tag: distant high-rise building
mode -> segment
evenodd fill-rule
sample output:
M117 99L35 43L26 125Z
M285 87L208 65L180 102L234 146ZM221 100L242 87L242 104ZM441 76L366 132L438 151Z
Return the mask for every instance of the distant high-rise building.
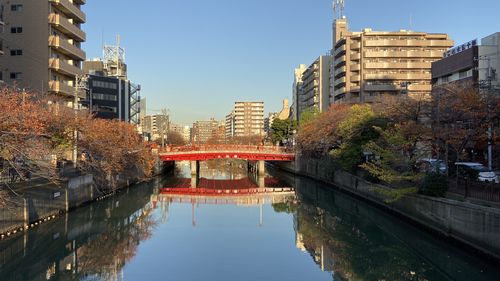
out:
M310 108L315 108L321 112L326 111L329 107L330 97L329 99L330 87L330 72L331 56L320 56L304 71L301 79L300 88L297 92L298 98L297 97L298 107L298 117L300 120L300 116L303 111Z
M158 114L157 115L147 116L144 117L143 129L143 133L150 136L150 141L154 141L162 138L162 134L165 139L168 133L170 124L168 115Z
M225 125L225 134L226 138L229 138L234 137L235 133L235 115L233 110L231 113L226 116Z
M303 81L302 80L303 73L306 71L307 67L305 64L300 64L299 67L294 70L294 79L292 93L292 98L291 115L292 119L297 120L298 120L299 106L298 98L301 92L302 86Z
M392 32L373 31L367 28L360 32L351 32L348 28L348 21L344 18L336 19L333 26L332 72L331 103L348 103L371 102L383 95L392 95L405 93L410 94L429 94L431 90L431 63L442 58L445 51L454 44L447 34L435 34L403 30Z
M235 102L234 111L234 136L237 137L260 136L264 136L264 102Z
M81 26L86 20L86 15L80 8L87 1L81 0L66 0L62 1L46 0L17 0L15 1L2 1L0 15L5 23L5 31L0 33L0 41L3 46L3 50L8 50L6 54L0 57L1 70L0 75L6 83L30 90L53 93L61 96L70 98L75 95L75 76L83 74L80 63L85 60L87 54L81 49L81 45L86 39L86 34L82 31ZM79 98L84 98L83 92Z
M195 144L199 144L208 143L210 139L211 140L217 137L219 126L219 122L212 118L211 120L205 121L198 121L194 123L193 122L192 133L192 139L194 143Z

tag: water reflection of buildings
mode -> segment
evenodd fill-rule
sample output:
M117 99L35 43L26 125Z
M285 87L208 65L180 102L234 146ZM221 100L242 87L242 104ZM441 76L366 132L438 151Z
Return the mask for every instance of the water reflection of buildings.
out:
M151 189L147 187L131 189L128 194L119 195L109 200L100 202L86 208L82 208L16 237L0 242L0 263L1 279L6 281L13 280L123 280L122 270L126 263L136 255L137 248L142 241L150 237L152 229L156 224L152 217L152 207L148 202Z
M371 206L358 201L340 192L330 190L315 182L301 179L297 183L298 188L297 195L300 202L293 213L297 249L308 252L316 264L324 271L331 272L333 280L469 280L498 280L498 276L491 278L496 272L489 272L487 278L482 271L488 266L475 268L474 264L482 264L477 259L472 263L473 257L469 256L467 258L447 244L398 220ZM477 276L481 270L482 278Z

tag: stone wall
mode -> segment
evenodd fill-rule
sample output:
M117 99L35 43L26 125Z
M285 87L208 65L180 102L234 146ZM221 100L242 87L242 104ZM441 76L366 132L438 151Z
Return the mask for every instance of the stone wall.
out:
M277 163L276 165L284 170L325 182L354 195L400 215L416 223L431 229L445 236L466 244L482 252L500 259L500 209L482 206L462 201L430 197L416 194L406 196L395 202L387 203L386 198L374 189L388 189L385 186L374 184L352 174L336 169L333 160L327 158L323 159L306 158L299 155L296 160L295 164Z

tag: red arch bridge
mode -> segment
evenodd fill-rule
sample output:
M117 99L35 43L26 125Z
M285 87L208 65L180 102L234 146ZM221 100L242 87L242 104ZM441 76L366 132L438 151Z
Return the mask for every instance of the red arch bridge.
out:
M159 156L162 161L191 161L191 169L193 174L197 174L199 169L199 161L218 159L240 159L250 161L255 161L259 164L257 168L260 175L264 170L264 161L286 161L290 162L295 160L295 155L293 151L283 147L275 146L245 145L196 145L192 146L170 147L159 151Z

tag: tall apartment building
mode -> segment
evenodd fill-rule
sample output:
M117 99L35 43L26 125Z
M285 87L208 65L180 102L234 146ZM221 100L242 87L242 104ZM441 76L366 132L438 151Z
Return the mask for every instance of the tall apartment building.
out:
M149 136L149 140L154 141L162 138L162 134L165 139L168 133L170 124L168 115L156 114L158 115L145 116L143 126L142 124L143 130L143 134Z
M265 136L264 127L264 102L235 102L234 111L234 136L238 137L261 136Z
M192 131L192 140L194 144L200 144L207 143L211 140L218 137L219 129L219 122L212 118L213 119L211 119L207 121L198 121L194 123L193 122Z
M75 76L83 74L80 63L85 60L86 54L81 48L81 44L86 40L86 34L82 31L81 26L86 20L86 15L81 11L81 6L85 4L86 0L17 0L15 1L2 1L0 12L3 13L1 17L5 23L5 31L0 33L0 37L5 55L0 57L1 75L6 83L28 90L47 91L59 95L69 97L74 95Z
M406 93L411 94L429 94L431 90L431 62L441 59L444 53L454 44L447 34L435 34L402 30L394 32L382 32L365 29L360 32L351 32L348 28L348 21L344 18L335 20L333 27L333 48L331 54L333 58L332 71L332 78L331 103L348 103L371 102L381 95Z
M302 80L300 89L298 92L298 117L300 120L300 116L303 111L310 108L315 108L322 112L328 110L330 103L330 74L331 56L321 56L313 62L303 73L301 80Z
M298 98L301 92L302 86L302 77L304 72L306 71L307 67L305 64L300 64L299 67L294 70L294 80L292 88L292 103L293 103L290 110L291 112L291 116L294 120L298 120L298 111L299 113L298 107L299 103L298 102Z
M234 137L235 131L235 115L233 110L231 113L226 116L225 123L225 134L226 138L229 138Z

